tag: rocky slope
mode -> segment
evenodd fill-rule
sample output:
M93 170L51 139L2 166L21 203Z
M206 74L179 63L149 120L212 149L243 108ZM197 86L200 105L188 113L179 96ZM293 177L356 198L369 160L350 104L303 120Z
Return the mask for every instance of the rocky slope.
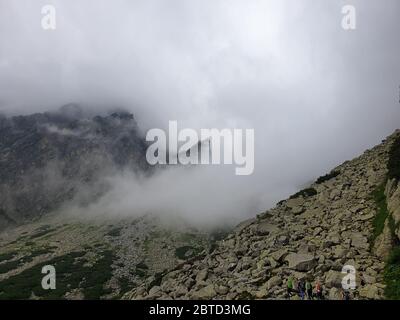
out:
M88 299L110 298L140 299L286 299L286 283L289 277L321 282L327 299L339 299L344 265L355 267L357 289L350 292L353 298L364 299L400 298L400 131L396 132L378 145L352 161L347 161L316 181L307 188L280 202L275 207L239 225L221 240L217 241L209 233L195 229L178 218L168 224L156 217L149 215L138 218L85 218L57 214L59 207L71 200L80 204L90 203L107 191L108 187L103 177L128 168L146 175L152 173L145 159L146 145L131 114L121 111L102 116L91 116L76 105L67 105L57 112L7 118L0 115L0 299L49 298ZM57 291L46 291L41 288L41 267L47 264L55 265L57 272Z
M396 142L400 151L400 132L397 131L380 144L352 161L348 161L335 168L328 175L321 177L308 188L277 204L275 208L261 214L257 218L243 222L223 240L218 242L214 250L178 267L159 278L155 285L153 278L145 280L143 284L125 295L126 299L241 299L245 298L272 299L286 299L286 282L289 277L322 282L326 298L339 299L343 276L341 272L344 265L355 266L357 288L351 292L352 298L365 299L383 299L385 290L385 262L400 233L399 225L400 215L400 188L395 177L387 181L389 159L393 146ZM378 191L380 185L386 191L380 208L374 196ZM396 275L399 269L397 265L392 271ZM400 166L398 161L395 166Z
M80 193L80 202L90 202L108 188L102 178L112 171L127 168L143 172L149 171L149 167L145 158L146 142L139 132L138 127L132 115L122 111L113 112L104 116L91 116L76 104L71 104L63 107L58 111L11 117L0 116L0 230L9 226L14 226L50 212Z

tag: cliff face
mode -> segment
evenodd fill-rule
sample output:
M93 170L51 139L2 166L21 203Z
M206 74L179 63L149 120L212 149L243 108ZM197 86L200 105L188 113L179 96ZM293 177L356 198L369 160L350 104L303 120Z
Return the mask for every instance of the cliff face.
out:
M134 170L148 171L148 167L145 157L146 145L144 139L140 136L137 125L131 114L124 112L115 112L105 116L89 117L79 106L71 104L63 107L58 112L48 113L41 113L25 116L8 117L0 116L0 229L27 221L56 209L63 203L73 198L79 191L84 189L87 194L85 201L89 201L108 187L102 184L101 178L111 170L117 170L128 167Z
M256 298L265 299L286 298L286 283L289 277L321 282L327 299L338 299L345 274L341 273L343 266L348 265L355 267L357 288L351 292L352 298L369 299L380 299L384 297L384 280L385 260L393 246L393 239L389 229L390 222L387 216L380 222L380 216L385 214L386 206L396 222L396 232L399 237L400 203L400 186L393 180L388 180L386 188L386 197L380 203L374 196L381 185L384 191L388 173L388 164L391 148L400 135L399 130L381 143L352 161L348 161L333 169L331 173L320 178L308 188L279 203L275 208L261 214L257 218L243 222L223 240L219 242L213 251L164 275L154 287L154 279L148 279L146 283L124 296L133 299L161 299L165 298L184 299L227 299Z
M389 212L393 218L394 222L394 232L397 238L400 240L400 184L394 178L387 183L386 193L388 200L388 208Z

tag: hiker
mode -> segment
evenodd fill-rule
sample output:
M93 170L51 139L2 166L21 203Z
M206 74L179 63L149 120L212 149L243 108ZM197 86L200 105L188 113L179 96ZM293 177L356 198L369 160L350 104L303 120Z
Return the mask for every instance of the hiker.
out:
M292 277L289 277L287 281L287 293L289 298L291 297L294 290L293 285L293 281Z
M296 278L293 278L293 291L297 293L298 291L298 282Z
M298 286L298 292L301 299L302 300L304 300L305 294L305 285L304 280L300 280Z
M322 287L319 281L317 281L315 289L316 293L316 296L318 300L322 300L323 296L322 291Z
M341 294L342 300L350 300L350 293L347 291L343 289L342 288Z
M312 300L313 298L313 294L312 285L308 280L305 285L306 292L308 300Z

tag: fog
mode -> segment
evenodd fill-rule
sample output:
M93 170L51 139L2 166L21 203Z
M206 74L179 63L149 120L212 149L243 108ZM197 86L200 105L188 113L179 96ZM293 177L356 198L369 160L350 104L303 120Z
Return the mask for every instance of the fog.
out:
M396 0L323 1L303 0L191 0L107 1L103 0L69 1L0 0L0 112L8 114L26 114L55 109L68 102L78 102L100 112L108 108L122 107L131 111L144 133L151 128L167 128L169 120L177 120L180 128L249 128L255 130L255 170L251 176L235 176L231 166L201 166L197 168L174 168L158 173L150 180L143 181L130 172L107 178L113 187L107 195L91 206L90 211L180 213L201 221L236 219L253 216L344 161L352 158L375 144L399 127L400 45L398 39L400 3ZM357 15L356 30L344 30L341 25L342 7L347 4L354 5ZM43 4L53 4L56 10L56 30L43 30L41 26Z

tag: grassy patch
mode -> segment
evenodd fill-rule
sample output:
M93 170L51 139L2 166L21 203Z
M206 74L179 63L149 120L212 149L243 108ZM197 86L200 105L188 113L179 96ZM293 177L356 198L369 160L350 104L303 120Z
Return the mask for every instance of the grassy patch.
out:
M392 251L385 267L384 275L384 279L386 284L385 293L386 298L394 300L400 300L400 246L396 246Z
M17 253L13 252L6 252L8 253L4 253L0 254L0 264L3 260L4 261L10 260L17 255Z
M17 260L10 261L3 263L0 264L0 274L3 274L20 267L27 263L31 262L36 256L39 256L45 254L52 253L53 251L52 250L56 247L44 247L46 248L42 248L36 249L30 252L25 256ZM1 257L0 262L6 260L10 260L18 254L14 252L10 252L6 254L3 254Z
M386 263L384 273L384 279L386 286L385 290L385 294L386 298L394 300L400 300L400 247L399 240L395 234L395 231L398 225L396 225L392 215L388 216L389 221L389 225L393 240L395 239L393 248ZM400 180L400 137L398 137L393 144L389 153L389 159L387 167L388 169L388 178L398 181ZM384 199L385 205L386 207L386 199ZM387 206L386 209L387 212Z
M111 251L102 251L102 257L91 267L84 266L85 259L81 259L86 252L73 252L36 265L18 274L0 282L0 299L27 299L31 297L32 293L36 296L43 299L62 299L67 292L78 287L83 292L85 299L98 299L102 296L110 292L110 291L104 288L104 284L112 277L112 270L111 265L113 261L113 255ZM56 270L56 290L44 290L41 286L41 282L44 275L41 272L43 265L53 265Z
M3 274L15 269L20 266L21 262L17 260L13 260L15 261L11 261L1 264L0 265L0 274Z
M316 181L317 184L321 184L334 178L340 174L340 171L332 171L332 172L327 174L323 176L320 176Z
M288 199L294 199L299 197L302 196L306 198L307 197L313 196L317 194L317 191L313 188L308 188L304 189L289 197L291 198Z
M389 215L389 211L388 211L385 193L385 184L383 184L380 186L374 191L372 195L376 204L377 208L377 212L372 222L373 228L373 232L370 239L372 244L373 244L376 239L383 231L385 224L385 222Z

